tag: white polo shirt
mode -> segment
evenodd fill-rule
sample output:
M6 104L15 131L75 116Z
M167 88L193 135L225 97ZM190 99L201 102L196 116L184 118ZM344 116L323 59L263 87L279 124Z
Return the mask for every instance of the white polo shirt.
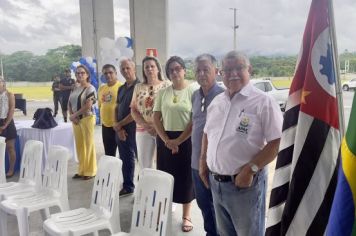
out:
M231 100L227 91L217 95L210 105L207 110L207 118L204 130L208 137L207 163L210 171L223 175L233 175L239 173L242 166L251 161L258 152L264 147L265 143L280 138L282 133L282 127L283 117L279 107L275 100L249 83L238 92L240 93L235 94Z

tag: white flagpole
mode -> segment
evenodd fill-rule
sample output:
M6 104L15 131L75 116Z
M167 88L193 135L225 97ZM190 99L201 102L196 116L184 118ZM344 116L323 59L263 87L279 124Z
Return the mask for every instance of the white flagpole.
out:
M339 67L337 44L335 26L334 16L333 9L333 5L332 0L328 0L329 6L329 13L328 11L330 25L329 27L331 39L331 48L332 46L334 60L333 61L333 65L335 73L335 78L336 94L338 105L339 124L340 136L340 140L342 140L344 133L345 126L344 123L344 116L343 99L341 87L340 73L339 68Z

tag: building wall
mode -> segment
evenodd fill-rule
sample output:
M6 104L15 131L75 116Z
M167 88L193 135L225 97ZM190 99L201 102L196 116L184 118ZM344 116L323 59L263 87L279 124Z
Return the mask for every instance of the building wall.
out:
M100 51L99 40L104 37L115 39L114 24L114 17L113 0L80 0L81 31L82 45L82 56L87 57L89 56L97 59L99 63L97 63L99 71L103 65L100 59Z

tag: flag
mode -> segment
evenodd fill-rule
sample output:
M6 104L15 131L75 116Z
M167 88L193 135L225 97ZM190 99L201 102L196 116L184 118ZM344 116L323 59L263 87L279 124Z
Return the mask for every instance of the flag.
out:
M327 229L327 235L333 236L334 235L356 235L355 209L356 205L356 96L354 95L353 103L349 120L347 132L342 142L341 149L341 163L339 170L337 186Z
M268 212L266 230L266 236L287 235L324 235L327 225L337 180L337 167L340 145L340 139L338 115L338 109L335 84L336 80L330 28L329 11L328 0L313 0L310 9L303 37L302 46L299 55L295 73L290 90L283 125L283 131L277 159Z

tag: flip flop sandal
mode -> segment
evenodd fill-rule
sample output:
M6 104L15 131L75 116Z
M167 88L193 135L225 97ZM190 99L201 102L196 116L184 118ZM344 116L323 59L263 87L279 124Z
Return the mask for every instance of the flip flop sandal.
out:
M7 173L6 176L6 178L10 178L14 176L14 172L10 173L12 174Z
M183 232L189 232L193 230L193 225L191 219L186 217L182 217L182 221L183 220L181 228Z
M84 177L78 174L76 174L71 178L74 179L78 179Z

